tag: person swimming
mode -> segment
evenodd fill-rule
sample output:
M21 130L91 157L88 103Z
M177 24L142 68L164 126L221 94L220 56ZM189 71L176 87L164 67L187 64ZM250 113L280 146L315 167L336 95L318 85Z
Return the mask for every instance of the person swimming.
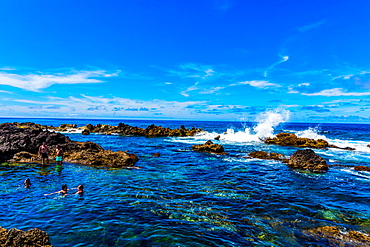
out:
M31 182L29 178L27 178L24 182L24 186L25 188L29 188L31 186Z
M68 194L68 190L69 190L66 184L63 184L62 186L62 190L48 194L44 194L45 196L48 195L59 193L63 196L67 195Z
M84 191L84 186L83 185L79 185L77 188L78 191L74 194L77 194L81 196L83 195Z

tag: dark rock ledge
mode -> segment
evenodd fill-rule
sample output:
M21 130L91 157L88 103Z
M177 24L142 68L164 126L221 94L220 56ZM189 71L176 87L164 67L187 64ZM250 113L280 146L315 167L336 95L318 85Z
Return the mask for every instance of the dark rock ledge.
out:
M52 247L51 243L49 241L49 237L47 233L37 228L32 229L25 232L17 229L13 228L9 230L0 227L0 246L13 247L27 246L28 247Z
M283 162L283 163L287 163L288 167L293 169L306 170L317 173L326 172L329 167L325 160L320 156L316 154L313 150L309 149L303 150L297 150L288 160L283 154L275 153L269 153L262 151L255 151L248 154L249 158L254 158L272 160L279 160Z
M294 134L288 133L279 133L273 138L267 138L264 142L267 144L273 144L283 146L289 146L305 148L321 148L319 149L334 148L348 150L354 150L356 149L350 147L342 148L339 147L335 145L330 144L326 141L322 139L314 140L315 139L303 138L298 137Z
M134 136L157 137L180 137L193 136L198 133L203 131L202 129L193 127L190 129L185 128L182 124L181 128L175 129L166 128L159 126L153 124L144 129L142 128L130 126L120 122L118 126L105 125L99 124L96 125L88 124L82 127L78 127L74 124L75 125L67 124L63 124L58 127L52 127L50 126L46 128L56 131L71 131L82 130L82 134L87 135L91 133L109 134L118 134L128 136Z
M44 142L46 142L51 152L50 155L54 156L55 147L57 144L61 146L65 152L64 156L64 160L68 162L94 166L101 166L113 168L133 167L138 160L136 155L121 151L115 152L109 150L105 150L98 144L91 142L79 142L73 141L63 134L44 130L40 125L29 123L25 125L14 123L6 123L4 124L0 124L0 162L33 162L38 160L37 154L39 146Z

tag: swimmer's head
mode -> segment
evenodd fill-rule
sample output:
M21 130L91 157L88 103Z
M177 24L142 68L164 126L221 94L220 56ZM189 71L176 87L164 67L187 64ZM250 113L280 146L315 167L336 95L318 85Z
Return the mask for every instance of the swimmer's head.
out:
M31 186L31 182L29 178L28 178L24 181L24 185L27 187Z

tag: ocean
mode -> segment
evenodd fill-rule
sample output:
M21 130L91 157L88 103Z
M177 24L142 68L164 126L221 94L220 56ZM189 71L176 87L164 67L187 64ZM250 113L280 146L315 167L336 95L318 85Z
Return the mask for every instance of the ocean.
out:
M370 234L370 172L353 170L354 165L370 166L370 124L286 123L277 115L267 114L257 122L237 122L146 120L39 119L13 119L1 118L0 122L32 122L50 126L58 126L64 123L83 126L89 123L116 125L121 122L133 126L145 128L152 124L178 129L182 124L187 128L202 128L205 132L194 137L180 137L152 138L97 134L65 133L71 140L96 142L105 149L134 153L140 159L136 165L139 169L117 169L95 168L66 162L61 166L53 162L48 166L42 167L39 163L25 164L0 164L0 226L7 229L16 228L25 231L36 227L48 233L53 246L292 246L327 246L327 239L310 237L307 231L323 226L334 226L345 232L352 230ZM340 147L354 147L354 151L335 149L313 150L329 163L329 171L321 174L292 170L280 161L253 159L246 158L251 151L264 151L281 153L289 157L299 148L263 144L261 139L282 132L294 133L298 136L316 139L320 138ZM223 146L228 155L217 155L192 151L191 145L205 143L208 139ZM44 195L59 190L66 183L73 193L79 184L84 184L85 192L82 197L70 194L64 197L57 195ZM23 187L23 181L29 177L33 185L28 189ZM153 157L153 153L160 153L160 157ZM219 134L221 140L213 140Z

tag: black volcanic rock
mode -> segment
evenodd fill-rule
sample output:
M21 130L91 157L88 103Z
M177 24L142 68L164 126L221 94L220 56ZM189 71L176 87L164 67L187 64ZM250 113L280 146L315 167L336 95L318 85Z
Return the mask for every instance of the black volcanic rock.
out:
M324 172L328 170L328 166L325 160L320 156L316 154L313 150L309 149L304 149L306 150L297 150L290 158L288 162L288 166L293 169L297 169L308 170L314 172Z
M80 142L72 141L67 137L60 133L43 130L40 126L28 124L22 125L17 123L11 124L0 124L0 158L2 162L6 161L13 162L33 162L38 159L37 155L39 146L44 142L49 146L50 153L49 155L53 156L57 145L61 146L64 151L64 160L68 162L77 163L94 166L101 166L117 168L130 167L134 165L138 160L136 155L121 151L115 152L109 150L105 150L99 145L93 142ZM71 126L62 126L66 128Z
M192 145L192 149L195 151L204 152L212 153L224 155L225 154L227 154L224 150L223 146L218 144L214 144L211 140L209 140L204 144L196 145Z
M32 153L37 153L40 145L44 142L51 146L51 145L62 144L67 143L72 141L69 138L59 133L52 132L48 131L44 131L41 127L29 128L24 128L18 127L14 124L4 123L6 124L0 124L0 161L3 161L12 158L13 155L21 151L24 151Z

